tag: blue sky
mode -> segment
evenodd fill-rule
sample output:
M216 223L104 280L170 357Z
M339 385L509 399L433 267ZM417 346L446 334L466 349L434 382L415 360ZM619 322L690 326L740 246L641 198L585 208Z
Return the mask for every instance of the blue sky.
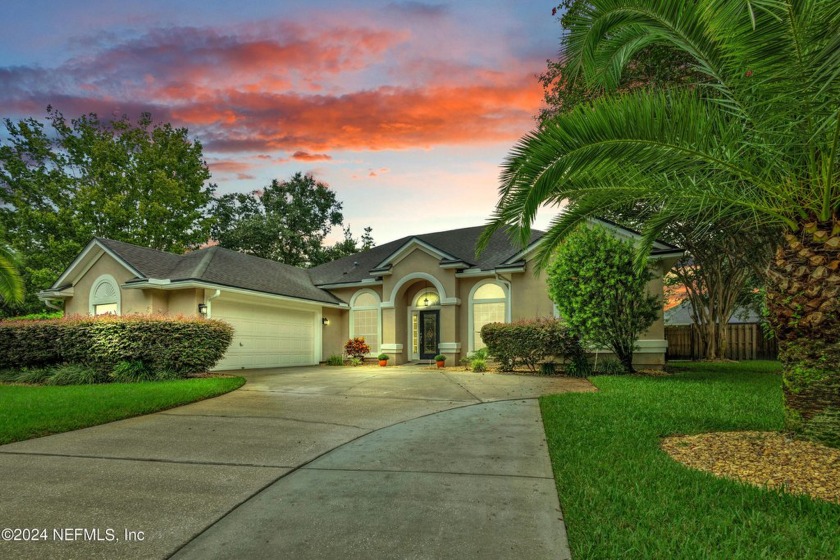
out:
M254 190L299 171L310 172L331 186L344 204L345 221L358 234L369 224L378 244L413 233L482 224L496 202L499 166L513 143L532 128L541 103L541 89L536 77L556 54L560 31L550 2L369 2L281 1L146 1L142 2L7 0L0 9L0 117L43 116L49 103L70 117L91 111L104 115L152 111L153 118L186 127L202 142L219 193Z

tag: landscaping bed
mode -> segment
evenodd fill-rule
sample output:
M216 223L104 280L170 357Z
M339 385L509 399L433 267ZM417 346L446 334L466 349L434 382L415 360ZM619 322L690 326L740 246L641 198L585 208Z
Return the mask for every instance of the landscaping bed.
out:
M0 444L8 443L87 427L167 409L227 393L243 385L246 381L240 377L206 377L184 380L61 386L44 386L0 384Z
M558 493L574 558L716 558L739 559L770 558L840 558L840 504L721 478L686 466L674 460L660 448L662 439L669 436L741 431L778 432L783 426L781 379L778 362L755 362L731 363L686 363L672 366L671 376L602 376L589 379L600 392L546 396L540 401ZM828 463L814 468L832 469Z

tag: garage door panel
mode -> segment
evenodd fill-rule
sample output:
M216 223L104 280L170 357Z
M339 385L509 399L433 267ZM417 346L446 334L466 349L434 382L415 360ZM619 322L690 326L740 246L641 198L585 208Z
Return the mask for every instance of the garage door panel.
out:
M234 335L232 344L225 356L216 369L245 369L307 365L315 362L315 314L310 312L226 301L215 301L212 308L212 317L230 323L234 328Z

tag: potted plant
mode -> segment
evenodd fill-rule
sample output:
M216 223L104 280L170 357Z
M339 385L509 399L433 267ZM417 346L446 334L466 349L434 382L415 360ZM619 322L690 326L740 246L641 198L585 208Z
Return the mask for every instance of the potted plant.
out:
M438 354L434 359L438 368L444 368L445 364L446 356L442 354Z
M379 364L382 368L383 367L387 366L387 364L389 357L388 355L384 353L380 353L378 356Z

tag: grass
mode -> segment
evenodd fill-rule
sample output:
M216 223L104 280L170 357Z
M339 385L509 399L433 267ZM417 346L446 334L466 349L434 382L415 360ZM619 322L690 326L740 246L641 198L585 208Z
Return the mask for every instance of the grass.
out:
M116 383L92 385L52 386L0 385L0 444L8 443L82 428L163 410L226 393L243 385L245 381L242 377L212 377L182 380L139 383Z
M661 436L735 430L780 430L783 420L780 368L777 362L747 362L739 363L686 363L673 366L674 377L607 376L590 378L601 392L546 396L540 400L553 468L574 559L788 559L840 559L840 506L802 496L795 496L723 479L682 466L658 448Z

